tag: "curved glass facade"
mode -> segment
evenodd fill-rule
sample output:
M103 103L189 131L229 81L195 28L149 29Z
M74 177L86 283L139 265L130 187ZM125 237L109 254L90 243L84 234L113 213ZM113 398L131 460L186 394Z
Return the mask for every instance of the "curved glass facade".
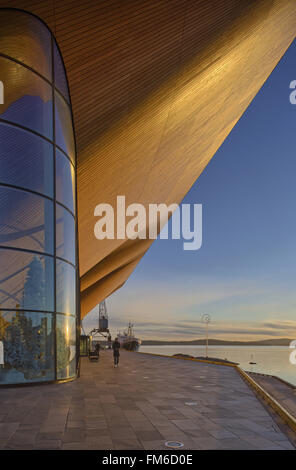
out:
M72 379L76 375L77 297L77 255L76 232L75 143L71 107L64 65L54 38L46 26L33 15L13 9L0 9L0 78L4 85L4 104L0 104L0 385Z

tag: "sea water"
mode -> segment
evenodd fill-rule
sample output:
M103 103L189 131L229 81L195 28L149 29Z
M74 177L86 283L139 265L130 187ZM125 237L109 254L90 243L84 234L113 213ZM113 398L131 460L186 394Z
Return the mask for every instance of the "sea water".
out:
M241 368L248 371L263 373L277 376L295 385L296 385L296 365L291 364L290 359L290 355L292 351L288 346L209 346L208 351L208 356L218 358L225 359L239 363ZM205 346L176 345L166 346L141 346L139 350L141 352L153 353L167 355L173 355L179 353L195 356L205 356L206 353ZM250 362L256 362L256 364L250 364Z

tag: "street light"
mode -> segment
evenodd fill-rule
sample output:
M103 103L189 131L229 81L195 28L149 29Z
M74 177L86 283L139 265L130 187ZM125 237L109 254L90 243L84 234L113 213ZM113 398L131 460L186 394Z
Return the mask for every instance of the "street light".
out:
M211 316L208 314L203 314L202 316L202 320L206 325L206 359L208 356L208 324L209 324L211 320Z

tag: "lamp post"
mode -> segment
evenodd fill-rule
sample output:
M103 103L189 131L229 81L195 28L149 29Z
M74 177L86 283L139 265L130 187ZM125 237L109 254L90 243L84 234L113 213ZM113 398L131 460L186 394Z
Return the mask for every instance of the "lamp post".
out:
M206 325L206 359L208 356L208 324L209 324L211 320L211 316L209 314L205 314L203 315L202 316L202 320Z

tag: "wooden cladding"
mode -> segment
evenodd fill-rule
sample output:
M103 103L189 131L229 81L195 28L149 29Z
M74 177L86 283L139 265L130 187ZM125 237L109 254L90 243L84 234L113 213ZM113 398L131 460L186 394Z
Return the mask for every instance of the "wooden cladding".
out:
M82 315L123 284L151 243L147 240L96 240L93 231L95 221L93 213L96 205L103 202L116 206L116 195L126 195L127 203L180 202L234 126L295 37L296 25L296 5L294 0L252 0L245 2L238 0L91 0L55 2L51 0L35 1L0 1L0 6L22 8L40 16L54 32L64 58L68 75L75 125L78 155L78 213Z

